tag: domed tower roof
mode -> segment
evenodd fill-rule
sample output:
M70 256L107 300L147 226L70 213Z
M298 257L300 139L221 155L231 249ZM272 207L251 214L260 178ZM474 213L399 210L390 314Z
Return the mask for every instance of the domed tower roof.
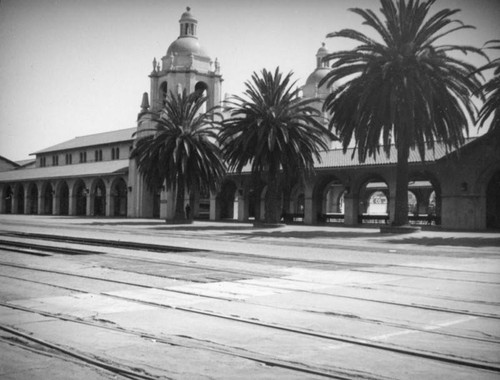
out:
M198 40L197 33L197 26L198 22L191 12L190 7L187 7L185 12L181 16L179 21L180 25L180 33L178 39L172 42L167 50L166 57L174 56L188 56L192 55L209 59L209 55L207 53L201 46Z
M325 47L325 43L323 42L321 47L318 50L316 55L317 61L317 67L328 67L328 62L324 62L323 59L323 58L332 53Z
M320 81L331 71L331 69L328 62L323 61L323 58L331 53L325 46L325 43L322 43L322 46L318 50L316 56L317 65L315 70L309 75L303 88L304 96L309 97L314 97L318 96L325 95L328 91L324 85L320 89L319 85Z

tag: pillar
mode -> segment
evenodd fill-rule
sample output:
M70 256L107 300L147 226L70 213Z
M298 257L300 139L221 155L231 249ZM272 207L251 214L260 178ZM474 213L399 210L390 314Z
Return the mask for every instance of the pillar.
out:
M304 194L304 224L311 225L317 223L317 203L314 198L314 184L309 183L305 185Z
M358 225L359 205L359 195L355 194L351 191L347 191L344 197L344 224L349 226L353 226Z
M220 205L220 201L218 200L217 193L210 192L210 220L220 220L221 212Z
M238 189L237 191L238 213L238 221L245 222L243 221L248 221L249 217L249 204L248 193L247 195L244 189Z

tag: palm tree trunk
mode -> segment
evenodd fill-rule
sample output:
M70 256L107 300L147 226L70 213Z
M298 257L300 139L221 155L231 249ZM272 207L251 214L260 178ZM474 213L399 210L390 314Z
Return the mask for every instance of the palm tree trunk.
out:
M178 221L186 219L184 209L184 195L185 189L184 184L182 180L181 179L177 185L176 192L176 203L175 208L174 219Z
M277 173L277 170L270 169L268 173L267 189L265 199L265 223L272 224L279 224L281 217L281 198L279 192L279 181Z
M409 151L409 144L403 143L398 148L398 153L397 151L398 159L396 169L396 180L395 203L395 211L393 223L394 226L399 226L408 225L408 183L409 173L408 175L409 167L408 163Z

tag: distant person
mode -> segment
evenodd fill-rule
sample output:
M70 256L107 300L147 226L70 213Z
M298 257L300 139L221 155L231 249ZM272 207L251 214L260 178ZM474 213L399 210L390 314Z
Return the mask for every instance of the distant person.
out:
M185 209L186 219L188 219L189 221L191 213L191 209L189 204L186 204Z

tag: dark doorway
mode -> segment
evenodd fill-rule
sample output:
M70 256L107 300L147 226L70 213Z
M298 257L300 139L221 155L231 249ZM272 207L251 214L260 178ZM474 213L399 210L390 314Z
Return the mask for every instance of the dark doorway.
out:
M492 177L487 186L486 198L487 224L487 228L491 228L500 229L500 171L497 171Z

